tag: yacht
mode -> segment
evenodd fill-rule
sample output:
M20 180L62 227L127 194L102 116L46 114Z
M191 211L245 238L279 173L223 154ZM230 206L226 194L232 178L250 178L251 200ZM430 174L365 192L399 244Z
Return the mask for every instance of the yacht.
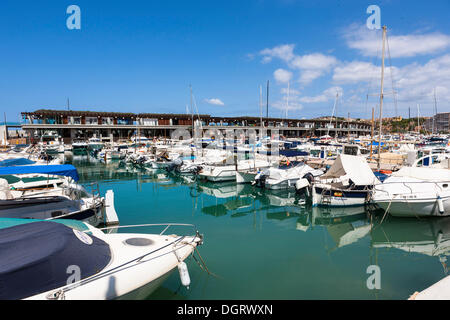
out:
M89 138L88 141L87 145L88 149L92 151L101 150L104 148L104 144L100 139L96 137L91 137L93 138Z
M82 140L74 140L72 144L72 152L75 154L87 154L88 147L88 143L86 141Z
M382 183L375 186L371 199L373 203L377 205L393 216L406 217L446 216L450 215L450 169L427 167L404 167L398 171L395 172Z
M92 194L83 187L75 182L79 180L76 168L71 165L50 165L40 166L32 165L28 166L4 167L0 168L0 218L13 218L53 220L67 218L85 221L95 226L101 223L107 223L108 218L103 215L105 206L105 198L100 196L98 192L98 186L92 188Z
M324 174L311 182L311 197L313 206L346 206L363 205L367 203L369 196L374 185L380 183L378 179L371 170L365 158L361 156L356 156L340 154L328 171Z
M46 131L41 137L41 138L38 144L41 148L42 151L48 154L63 153L64 151L64 145L60 142L60 138L59 134L55 131Z
M323 174L323 171L319 169L314 169L303 162L290 162L285 165L269 168L265 170L262 170L259 174L255 176L254 183L256 186L274 190L287 189L294 189L298 180L305 178L305 176L309 174L313 177L317 177Z
M202 179L211 181L215 182L228 181L236 181L236 175L238 171L246 170L250 170L268 168L272 165L270 162L264 160L254 159L250 159L248 160L244 160L238 161L236 160L235 164L208 165L205 166L199 171L198 176Z
M202 236L196 232L191 235L168 235L166 231L177 224L150 225L164 230L154 234L132 233L107 233L88 224L70 220L60 220L59 222L22 219L0 219L0 243L4 249L0 253L2 264L0 280L8 289L0 291L0 299L17 300L96 300L119 299L144 299L161 285L175 269L179 270L181 283L189 287L190 279L187 266L184 260L190 256L202 242Z

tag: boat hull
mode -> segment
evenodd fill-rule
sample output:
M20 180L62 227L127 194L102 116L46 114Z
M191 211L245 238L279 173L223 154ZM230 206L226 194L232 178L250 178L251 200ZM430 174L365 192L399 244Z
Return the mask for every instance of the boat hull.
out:
M368 196L369 191L363 190L356 190L352 191L348 190L330 189L324 189L319 187L313 186L312 199L312 206L335 207L358 206L362 206L366 204Z
M214 176L216 175L199 174L199 178L205 180L207 180L213 182L219 182L232 181L236 181L236 176L235 174L231 175L227 175L223 174Z
M408 199L407 201L403 200L392 200L388 199L382 200L378 200L375 202L378 206L384 210L388 210L389 214L393 216L400 217L419 217L436 216L434 217L450 216L450 196L442 199L444 210L443 214L440 212L438 202L436 198L432 198L423 200Z

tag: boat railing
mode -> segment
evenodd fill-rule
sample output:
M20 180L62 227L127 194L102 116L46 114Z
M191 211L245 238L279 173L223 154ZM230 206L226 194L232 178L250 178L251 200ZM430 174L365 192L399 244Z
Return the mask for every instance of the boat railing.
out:
M170 227L191 227L194 231L194 235L199 236L200 236L198 231L196 227L197 226L193 224L173 223L159 223L157 224L146 224L130 225L120 226L120 225L101 228L96 228L99 230L103 230L101 231L116 229L133 228L154 227L163 227L163 230L158 234L160 235L164 235Z
M386 182L382 182L384 183L374 185L373 190L373 191L377 191L382 192L389 194L392 194L393 192L386 190L377 188L378 186L393 185L403 184L406 188L410 189L411 193L415 193L414 192L409 186L409 185L413 184L431 184L436 186L440 191L444 191L444 188L447 190L450 190L450 180L446 180L442 181L412 181L404 182L406 181ZM399 193L393 193L396 194L401 194ZM444 185L448 185L446 186L444 187Z

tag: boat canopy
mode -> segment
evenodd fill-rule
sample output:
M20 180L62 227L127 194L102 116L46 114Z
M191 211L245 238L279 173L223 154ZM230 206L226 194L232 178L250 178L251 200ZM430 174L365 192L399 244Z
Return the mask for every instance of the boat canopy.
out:
M0 176L5 175L33 174L45 174L71 177L74 181L78 181L79 179L78 173L76 168L72 165L41 165L39 166L33 165L29 166L20 166L0 167Z
M98 273L106 267L111 259L111 252L108 244L97 238L66 226L62 224L48 221L40 221L20 225L0 230L0 289L0 300L15 300L30 297L44 292L62 287L67 285L68 278L73 271L69 267L78 266L81 280Z
M355 185L360 186L368 185L372 185L379 182L379 181L374 174L370 168L364 157L341 154L339 155L330 168L325 174L321 176L321 179L327 179L342 178L351 179Z

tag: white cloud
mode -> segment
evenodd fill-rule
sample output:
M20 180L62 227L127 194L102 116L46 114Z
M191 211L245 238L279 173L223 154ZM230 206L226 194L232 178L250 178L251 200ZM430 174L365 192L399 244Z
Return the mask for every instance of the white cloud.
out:
M302 85L306 85L310 83L314 80L320 77L324 74L324 71L318 70L306 70L302 72L299 79L299 81Z
M224 106L224 104L220 99L216 98L211 98L213 99L205 99L204 101L209 104L214 105Z
M294 68L306 70L311 70L309 69L318 70L327 70L337 63L337 59L332 56L327 56L320 53L316 53L307 55L300 56L296 56L290 63Z
M275 47L271 49L267 48L259 52L263 57L264 55L262 62L265 63L271 62L273 58L278 58L286 62L288 62L294 58L295 56L293 52L295 45L291 44L288 44L284 45L280 45Z
M423 64L415 62L409 64L402 67L393 67L392 72L394 87L392 88L390 69L386 67L384 87L386 100L390 103L394 103L392 90L396 90L397 106L399 111L404 111L411 107L416 108L417 104L421 105L421 113L431 115L434 107L434 92L435 88L438 104L438 111L441 112L448 108L450 101L450 53L442 56L432 59ZM371 104L378 103L379 97L381 71L380 67L366 62L354 61L334 68L333 81L336 83L366 86L366 93L360 93L360 99L347 100L349 106L351 105L360 107L365 101L368 88L370 97Z
M293 75L290 71L283 69L279 68L281 69L277 69L274 73L274 76L275 80L279 83L287 83L291 80Z
M403 35L391 35L388 29L388 40L390 55L392 58L407 57L412 57L420 55L432 54L440 52L450 47L450 36L440 33L417 34ZM375 57L381 55L382 38L381 31L370 30L363 26L353 26L343 33L347 43L350 48L358 50L363 56L371 56ZM386 57L388 54L388 48L386 48Z
M381 74L380 68L368 62L356 61L351 61L353 62L343 64L339 66L335 67L332 79L336 82L343 83L354 83L364 81L370 81L377 77L377 76Z
M280 45L273 48L267 48L259 52L263 56L262 63L265 64L271 62L275 57L286 63L289 68L293 70L299 70L301 73L299 80L301 84L305 85L320 77L330 70L337 62L337 58L320 53L316 53L300 56L294 53L295 44L283 44L285 45ZM278 69L277 71L283 69Z
M340 87L331 87L331 88L324 90L322 94L315 96L305 96L300 98L300 102L307 103L313 103L326 102L335 98L338 93L341 98L343 95L343 89Z

